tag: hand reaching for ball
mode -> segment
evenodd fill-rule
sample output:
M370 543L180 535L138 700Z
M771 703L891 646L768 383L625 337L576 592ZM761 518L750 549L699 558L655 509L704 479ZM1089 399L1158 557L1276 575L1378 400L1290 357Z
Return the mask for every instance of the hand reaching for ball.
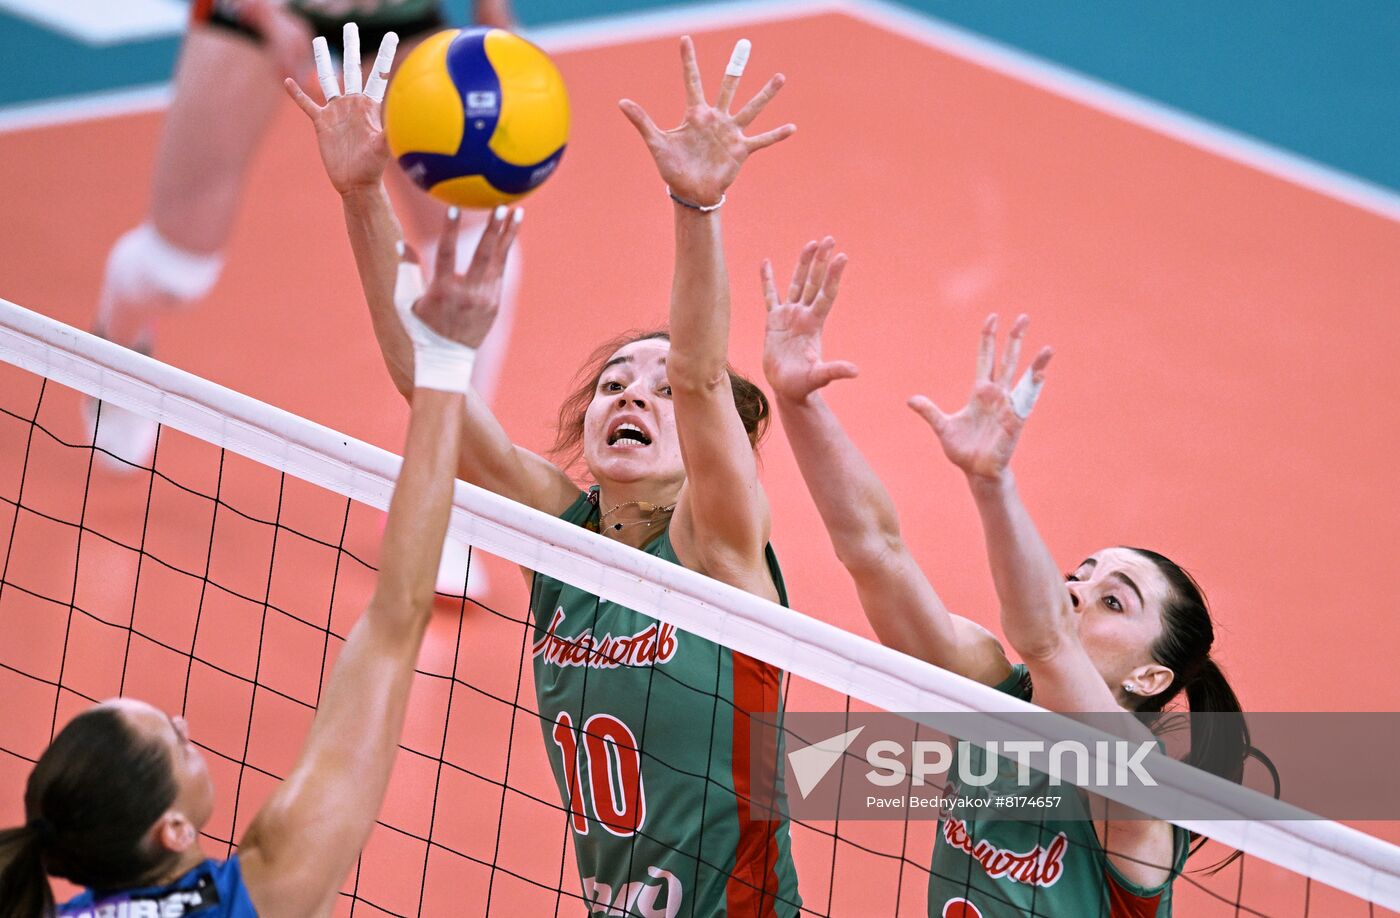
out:
M293 78L286 79L283 84L288 94L313 123L324 168L334 187L342 196L364 188L378 188L389 160L389 150L382 126L381 105L398 43L397 35L391 32L385 35L368 79L363 79L357 25L349 22L344 28L344 92L335 74L326 40L318 36L313 42L313 53L325 104L316 104Z
M714 105L707 103L691 38L687 36L681 39L681 53L686 90L686 111L681 125L668 131L659 130L641 106L626 98L618 104L647 144L662 177L674 195L695 204L709 207L718 203L750 154L785 139L797 129L791 123L754 136L746 136L744 132L782 87L785 77L777 73L739 112L730 114L730 105L747 60L748 42L742 39L735 49Z

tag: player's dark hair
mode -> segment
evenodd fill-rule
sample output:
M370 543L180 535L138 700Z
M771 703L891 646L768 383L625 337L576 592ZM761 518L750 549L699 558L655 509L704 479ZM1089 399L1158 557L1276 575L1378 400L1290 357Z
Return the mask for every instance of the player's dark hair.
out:
M151 844L145 837L156 821L175 801L177 790L168 749L136 733L114 707L95 707L77 716L57 735L30 772L25 792L25 826L0 830L0 918L27 918L50 914L54 905L46 873L92 888L117 889L138 885L152 878L172 855Z
M604 342L589 355L577 377L578 384L565 399L559 410L556 439L551 452L565 469L573 467L582 457L585 417L609 358L625 345L648 340L670 340L669 331L659 330L629 331ZM766 396L759 387L731 367L727 368L736 407L751 443L756 447L766 432L769 421L769 404Z
M1162 631L1150 652L1154 660L1173 671L1173 681L1160 693L1140 699L1135 710L1141 713L1161 712L1184 691L1191 714L1210 713L1212 716L1190 720L1190 749L1185 763L1241 784L1247 759L1258 753L1251 744L1249 731L1239 699L1220 668L1210 655L1214 639L1213 623L1202 588L1186 570L1164 555L1148 549L1127 548L1151 561L1167 582L1169 590L1162 612ZM1216 872L1243 854L1238 851L1209 869ZM1191 853L1205 844L1206 838L1197 836Z

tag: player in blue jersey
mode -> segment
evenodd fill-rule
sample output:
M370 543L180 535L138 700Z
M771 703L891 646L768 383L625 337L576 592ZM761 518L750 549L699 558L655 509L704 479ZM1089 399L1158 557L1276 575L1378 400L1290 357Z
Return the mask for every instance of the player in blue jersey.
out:
M239 841L237 853L223 862L207 858L199 837L213 810L214 789L204 756L190 740L184 721L134 699L113 699L79 714L56 736L28 776L24 803L25 825L0 831L0 917L44 918L55 913L47 874L67 879L87 890L57 909L57 915L72 918L200 915L215 918L328 916L381 807L402 732L416 661L431 615L434 576L447 525L475 352L495 316L494 308L461 309L450 299L426 298L398 313L414 353L416 367L405 459L389 510L376 593L339 654L299 761ZM517 222L493 220L471 264L475 275L499 286ZM423 283L416 265L410 262L399 268L408 282Z

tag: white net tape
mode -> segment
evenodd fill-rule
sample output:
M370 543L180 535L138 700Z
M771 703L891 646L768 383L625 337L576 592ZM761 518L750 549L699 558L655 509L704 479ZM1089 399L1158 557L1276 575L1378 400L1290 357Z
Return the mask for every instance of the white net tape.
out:
M919 718L937 728L941 714L1037 712L1041 709L824 623L459 481L451 525L451 534L477 548L636 609L669 624L884 710L928 712ZM401 459L393 454L83 332L0 299L0 359L349 498L381 509L387 506ZM1130 788L1102 790L1103 795L1161 817L1174 798L1208 801L1217 813L1266 814L1271 818L1176 823L1221 843L1384 907L1400 910L1400 848L1335 822L1302 818L1295 808L1174 761L1153 772L1168 794L1144 802ZM1039 733L1017 720L1019 735L1052 743L1066 737L1090 742L1107 737L1066 718L1037 718Z

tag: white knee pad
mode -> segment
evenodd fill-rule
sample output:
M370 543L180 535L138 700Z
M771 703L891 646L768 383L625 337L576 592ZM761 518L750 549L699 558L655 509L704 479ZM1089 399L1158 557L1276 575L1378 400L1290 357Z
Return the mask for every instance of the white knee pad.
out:
M138 301L156 299L173 299L178 304L190 303L203 297L211 290L221 273L224 257L220 254L201 254L185 251L170 243L150 223L143 223L120 238L111 251L106 265L106 282L108 291L121 301Z

